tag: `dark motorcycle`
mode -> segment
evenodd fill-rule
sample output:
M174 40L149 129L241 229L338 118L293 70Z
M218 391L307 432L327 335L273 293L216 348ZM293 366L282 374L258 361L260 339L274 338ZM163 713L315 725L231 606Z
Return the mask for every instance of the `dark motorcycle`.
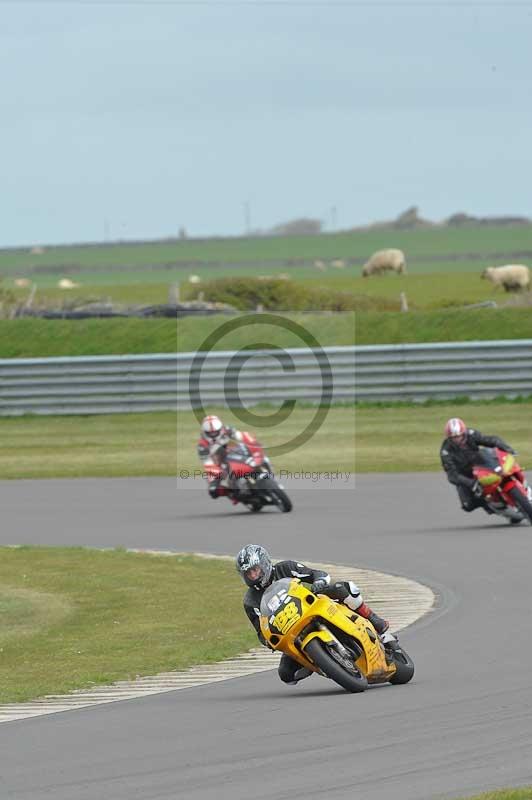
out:
M275 479L270 462L266 455L262 446L251 434L245 432L241 442L231 444L226 447L223 459L205 463L204 467L206 471L208 480L222 479L221 484L228 489L228 497L244 505L254 512L260 511L264 506L271 505L275 506L283 512L288 512L292 510L292 503L281 484Z

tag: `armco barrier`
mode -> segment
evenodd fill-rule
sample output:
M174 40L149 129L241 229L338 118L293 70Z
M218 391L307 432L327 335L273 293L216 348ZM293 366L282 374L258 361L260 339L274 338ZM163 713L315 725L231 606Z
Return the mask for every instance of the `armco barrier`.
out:
M194 353L37 359L0 359L0 415L39 414L84 414L163 410L198 406L200 397L203 406L272 403L293 399L315 403L329 399L334 403L364 401L441 399L463 396L473 398L510 397L532 395L532 340L345 347L325 348L321 354L307 349L271 350L209 353L200 364L202 356ZM197 392L192 391L197 377Z

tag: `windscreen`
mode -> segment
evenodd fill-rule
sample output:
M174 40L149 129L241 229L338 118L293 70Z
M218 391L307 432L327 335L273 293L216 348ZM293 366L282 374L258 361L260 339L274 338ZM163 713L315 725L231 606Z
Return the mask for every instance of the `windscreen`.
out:
M291 582L291 578L282 578L272 583L265 591L261 600L260 609L261 615L269 617L271 614L276 612L283 602L289 588Z
M475 457L475 464L481 465L493 470L499 466L499 461L496 452L495 448L480 448L478 452Z

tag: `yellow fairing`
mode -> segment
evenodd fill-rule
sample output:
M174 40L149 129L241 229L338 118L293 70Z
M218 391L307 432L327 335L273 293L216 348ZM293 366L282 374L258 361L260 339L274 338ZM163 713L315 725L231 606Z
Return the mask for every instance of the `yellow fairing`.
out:
M313 638L319 638L325 642L335 641L334 628L329 629L328 622L357 641L363 652L356 662L357 666L366 677L369 683L387 681L396 671L395 665L387 663L383 646L371 623L367 620L359 616L342 604L334 602L322 595L315 595L297 580L292 580L283 603L270 617L260 616L261 633L274 649L282 651L304 666L314 671L319 671L305 656L305 648ZM314 621L318 626L305 630Z
M503 460L503 473L506 475L510 474L513 470L515 465L515 458L513 454L507 453Z
M488 473L490 474L483 475L478 478L480 484L484 486L492 485L500 483L501 479L500 475L496 473Z

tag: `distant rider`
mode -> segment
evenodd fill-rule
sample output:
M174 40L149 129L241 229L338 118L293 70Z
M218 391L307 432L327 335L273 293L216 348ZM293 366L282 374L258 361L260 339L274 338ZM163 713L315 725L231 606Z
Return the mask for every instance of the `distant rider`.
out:
M241 432L232 427L224 425L219 417L214 415L207 415L201 423L201 432L197 447L198 455L204 465L210 462L224 467L226 447L230 442L241 442L243 437ZM230 493L228 487L224 485L225 473L216 478L209 479L208 488L209 495L214 499L220 496L224 496Z
M288 560L279 561L274 565L268 552L263 546L250 544L242 548L236 558L236 566L237 570L248 587L243 603L245 612L256 631L262 644L268 647L260 629L260 603L265 590L272 582L281 578L297 578L306 583L312 584L311 591L326 595L332 599L343 602L346 606L371 622L378 634L382 634L389 629L389 623L376 614L363 600L359 589L353 581L340 581L330 585L331 577L324 571L311 568L299 562ZM283 682L293 684L313 673L299 664L287 655L283 653L278 670L279 677Z
M477 461L476 457L479 451L479 446L494 447L510 453L516 452L498 436L483 435L480 431L471 428L467 428L465 422L459 418L450 418L445 425L445 438L441 446L440 453L441 462L450 483L456 486L463 511L469 512L479 507L483 507L488 513L493 513L482 497L482 488L473 476L472 467Z

